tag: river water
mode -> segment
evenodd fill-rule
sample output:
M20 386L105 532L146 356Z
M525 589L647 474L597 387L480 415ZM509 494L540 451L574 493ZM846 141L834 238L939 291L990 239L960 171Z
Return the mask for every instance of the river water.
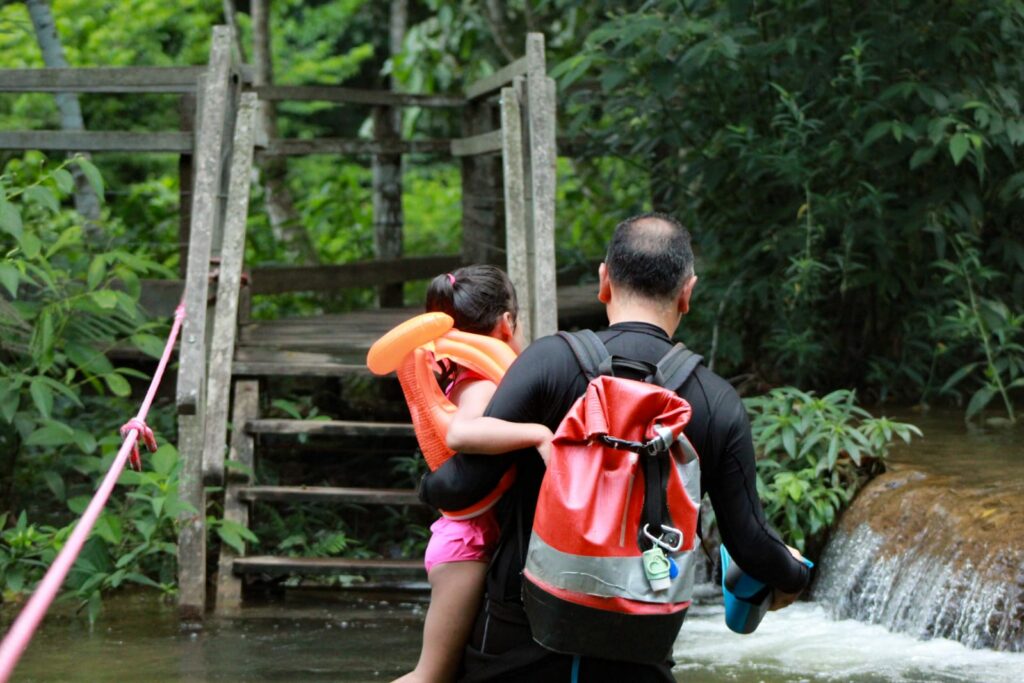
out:
M164 682L249 681L386 681L411 668L417 658L424 606L424 598L413 596L364 599L340 598L335 594L293 592L283 601L247 607L241 619L211 618L200 628L179 625L173 607L146 593L113 596L93 629L65 604L47 619L15 673L14 681ZM757 632L743 637L726 630L722 606L711 587L702 587L700 600L690 611L676 647L677 680L695 683L766 683L836 681L863 683L902 682L1015 682L1024 680L1024 654L973 648L945 638L920 639L920 634L895 633L884 619L841 619L829 595L767 615ZM928 438L894 454L894 474L915 472L915 478L965 476L967 495L975 488L1000 494L1024 481L1024 452L1019 433L966 435L953 416L919 420ZM844 581L845 564L832 559L831 583ZM855 562L848 571L861 571Z

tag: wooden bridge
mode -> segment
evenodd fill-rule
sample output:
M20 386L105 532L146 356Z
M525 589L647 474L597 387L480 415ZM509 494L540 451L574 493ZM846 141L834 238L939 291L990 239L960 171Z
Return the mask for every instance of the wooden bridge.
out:
M182 172L181 241L188 244L183 257L183 281L151 282L142 295L156 314L167 313L167 304L183 296L187 311L180 348L176 397L179 449L182 459L181 494L197 512L182 517L178 550L180 608L185 616L200 616L207 608L207 539L205 486L224 486L224 518L248 526L252 501L321 502L406 505L417 503L413 490L256 485L251 474L262 439L317 434L339 436L412 436L411 424L370 419L315 421L268 419L261 413L261 383L272 377L353 377L367 374L363 360L371 342L415 310L384 308L308 318L256 321L249 318L251 296L299 291L331 292L351 286L378 286L384 303L395 303L395 285L452 270L462 263L498 261L507 268L528 314L522 317L528 339L553 332L562 324L602 313L591 288L556 287L554 247L555 213L555 85L546 74L543 35L529 34L522 57L452 96L358 90L336 86L253 86L248 69L235 55L231 28L214 27L208 65L195 67L0 70L0 92L178 93L187 112L182 130L151 132L101 131L0 131L0 148L87 151L173 152L180 155ZM446 152L460 161L462 176L462 253L311 267L267 267L242 270L254 155L281 156L305 154L402 155L424 151ZM374 107L374 121L386 120L397 107L446 107L461 111L462 135L454 139L403 140L379 125L373 139L259 139L256 114L261 103L286 100L322 101ZM241 605L241 580L245 574L422 572L420 560L361 560L238 556L228 545L221 545L216 583L216 609L229 611Z

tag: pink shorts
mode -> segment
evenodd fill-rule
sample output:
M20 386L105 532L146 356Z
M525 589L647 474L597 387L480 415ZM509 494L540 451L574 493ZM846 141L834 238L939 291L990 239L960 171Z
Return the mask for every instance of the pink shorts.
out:
M425 566L428 573L436 564L465 561L488 561L498 541L500 530L492 511L488 511L479 516L464 520L453 520L443 517L439 519L430 527L432 534L425 553Z

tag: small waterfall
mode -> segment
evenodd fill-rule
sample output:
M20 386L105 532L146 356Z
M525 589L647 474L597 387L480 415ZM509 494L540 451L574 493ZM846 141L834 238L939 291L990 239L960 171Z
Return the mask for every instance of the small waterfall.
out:
M965 480L949 474L935 474L913 468L901 468L880 476L860 493L844 516L823 555L812 596L836 618L852 618L924 639L949 638L971 647L1016 652L1024 652L1024 497L1019 476L992 481Z

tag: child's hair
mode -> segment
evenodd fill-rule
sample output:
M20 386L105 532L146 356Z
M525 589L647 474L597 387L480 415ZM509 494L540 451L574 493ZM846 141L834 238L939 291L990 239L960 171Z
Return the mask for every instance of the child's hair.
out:
M462 331L481 334L489 334L505 312L511 312L514 325L518 314L518 304L514 286L504 271L492 265L471 265L435 277L428 287L425 308L427 312L438 311L446 313L454 319L454 327Z

